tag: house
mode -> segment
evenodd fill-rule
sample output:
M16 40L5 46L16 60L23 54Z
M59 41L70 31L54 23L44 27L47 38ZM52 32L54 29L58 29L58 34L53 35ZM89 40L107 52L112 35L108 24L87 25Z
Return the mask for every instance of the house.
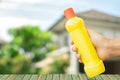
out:
M113 38L118 37L120 37L120 17L113 16L105 13L94 10L89 10L91 11L81 12L83 13L78 13L77 16L83 18L85 22L85 26L88 28L92 29L103 35L107 37ZM56 34L56 38L57 38L56 42L58 46L58 48L65 47L63 46L72 47L69 44L70 38L65 28L65 25L66 21L63 15L49 30L55 33ZM119 70L120 64L120 58L116 58L114 59L114 58L107 61L105 61L106 69L106 73L120 73L120 68ZM79 64L76 58L75 54L74 54L71 52L70 53L70 73L76 73L80 72L78 71L83 72L83 69L80 68L83 67L82 64ZM71 51L71 49L69 50Z

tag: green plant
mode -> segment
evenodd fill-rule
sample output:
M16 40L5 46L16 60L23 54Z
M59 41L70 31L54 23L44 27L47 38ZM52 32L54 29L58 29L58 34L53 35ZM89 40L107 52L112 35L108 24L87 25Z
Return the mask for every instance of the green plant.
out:
M9 34L13 37L12 38L11 42L9 42L1 46L0 53L0 73L39 73L41 69L37 69L32 66L33 63L38 61L44 59L49 52L55 49L55 45L53 43L53 39L52 41L53 34L50 32L39 30L41 29L37 26L34 26L29 25L25 26L21 26L20 28L13 28L9 30ZM32 56L28 56L28 54L30 55Z

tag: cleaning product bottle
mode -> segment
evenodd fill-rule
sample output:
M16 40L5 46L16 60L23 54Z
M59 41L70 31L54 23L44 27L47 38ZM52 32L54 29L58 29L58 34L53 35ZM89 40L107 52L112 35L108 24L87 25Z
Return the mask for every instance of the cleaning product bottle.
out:
M81 58L84 65L84 69L86 73L90 78L100 74L104 72L105 70L104 65L102 61L98 56L96 51L92 43L85 27L83 19L82 19L78 17L77 17L72 8L69 8L65 10L64 13L67 20L66 24L65 26L70 35L72 39L72 40L77 48L78 48L78 53L79 53Z

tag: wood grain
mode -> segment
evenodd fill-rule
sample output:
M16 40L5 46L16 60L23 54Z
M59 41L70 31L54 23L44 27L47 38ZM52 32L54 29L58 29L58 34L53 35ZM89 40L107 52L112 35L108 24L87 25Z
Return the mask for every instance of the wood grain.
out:
M120 74L104 74L97 76L93 78L88 78L86 74L73 74L75 75L67 74L40 74L42 75L34 74L3 74L5 75L1 74L0 75L0 80L120 80Z

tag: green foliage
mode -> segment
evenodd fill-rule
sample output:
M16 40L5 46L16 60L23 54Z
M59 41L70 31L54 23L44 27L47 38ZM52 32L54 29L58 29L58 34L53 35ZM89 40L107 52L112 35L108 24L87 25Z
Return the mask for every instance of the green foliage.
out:
M41 69L35 69L33 66L32 68L32 63L40 60L44 59L49 52L55 49L55 44L54 46L52 38L53 34L51 32L47 32L40 30L38 26L33 26L27 25L29 26L23 26L19 28L13 28L9 30L9 33L12 37L13 38L12 41L1 46L0 55L0 73L39 73ZM33 56L32 57L28 57L27 55L29 54Z
M47 54L50 52L55 49L56 49L56 47L52 39L53 35L51 32L43 31L37 26L33 26L27 25L29 26L22 26L19 28L13 28L9 30L9 34L13 37L12 38L11 42L7 43L4 44L0 46L0 73L23 73L21 74L30 73L40 73L44 72L45 68L44 71L42 68L36 69L38 68L34 68L33 64L36 62L41 60L49 56L51 54ZM68 61L63 60L62 58L60 59L56 58L59 60L55 60L55 62L50 65L50 69L46 71L48 72L46 73L65 73L65 69L68 65ZM29 55L31 56L28 56Z
M22 49L23 47L25 51L29 52L34 49L37 48L47 47L46 46L47 44L51 42L52 42L52 38L50 37L52 37L52 33L50 32L44 32L40 30L38 26L23 26L19 28L14 28L9 30L9 33L13 36L13 40L12 43L15 44L19 45Z
M45 59L46 54L51 51L55 49L55 45L53 45L52 35L54 35L50 32L45 32L40 30L38 26L23 26L19 28L14 28L9 30L9 33L13 36L13 40L12 40L11 44L15 44L16 45L20 48L24 49L25 52L29 52L34 53L33 61L35 61L35 62L43 59L44 57Z
M35 70L36 69L34 69L29 65L31 65L31 60L27 58L24 58L26 57L20 54L18 54L18 55L13 58L13 57L8 56L4 56L1 58L0 59L0 73L35 73ZM34 71L32 72L31 70L33 69Z
M17 45L10 44L6 44L2 46L1 50L2 56L5 56L14 57L18 55L18 49L19 49Z

